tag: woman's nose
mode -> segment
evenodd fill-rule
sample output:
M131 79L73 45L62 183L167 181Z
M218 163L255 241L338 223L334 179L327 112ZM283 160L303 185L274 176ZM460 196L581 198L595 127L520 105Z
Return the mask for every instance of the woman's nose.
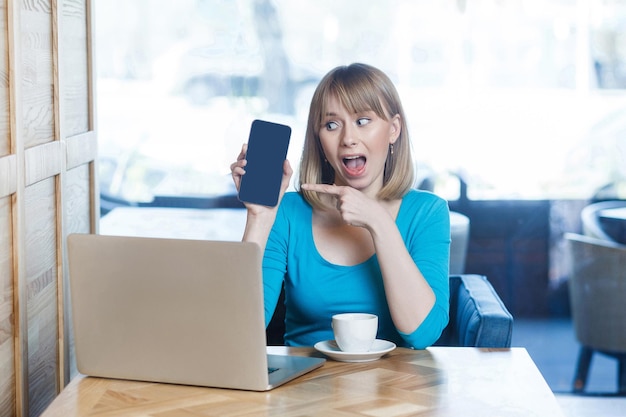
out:
M351 147L357 144L358 141L356 129L352 126L348 125L344 130L344 133L342 137L342 145L347 147Z

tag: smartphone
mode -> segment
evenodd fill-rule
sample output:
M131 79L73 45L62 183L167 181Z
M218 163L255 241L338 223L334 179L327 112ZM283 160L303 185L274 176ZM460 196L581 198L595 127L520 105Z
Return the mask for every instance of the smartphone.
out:
M240 201L273 207L277 205L283 173L283 165L286 158L291 134L291 128L285 125L262 120L254 120L251 125L246 156L247 164L245 168L246 173L242 177L238 196Z

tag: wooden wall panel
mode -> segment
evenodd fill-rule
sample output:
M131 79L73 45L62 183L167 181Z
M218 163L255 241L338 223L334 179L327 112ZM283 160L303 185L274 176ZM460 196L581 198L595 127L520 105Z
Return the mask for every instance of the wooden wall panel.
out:
M52 176L25 189L25 268L26 292L27 347L28 351L27 361L28 373L27 378L30 415L38 415L59 392L59 376L58 362L59 358L58 335L57 275L59 266L57 260L57 231L56 180Z
M53 75L53 57L52 53L53 41L51 0L42 0L34 1L22 0L20 9L21 31L20 35L21 43L21 90L22 132L25 149L54 140Z
M26 327L21 334L23 344L26 348L26 355L22 352L24 386L24 393L27 399L29 416L38 416L60 391L59 359L58 275L60 270L57 260L57 239L58 233L56 176L63 170L64 156L62 143L56 138L55 77L56 72L53 51L54 38L52 5L51 0L28 1L22 0L20 4L20 41L18 82L20 86L18 132L20 144L24 149L23 232L23 258L24 272L20 277L21 292L20 311L24 318L20 324Z
M63 54L59 57L60 75L60 82L64 90L63 107L63 122L64 134L68 137L88 132L90 128L89 118L90 110L89 100L90 96L90 69L88 62L87 9L85 0L62 0L60 8L60 43L63 47Z
M0 158L0 198L8 196L16 192L17 188L17 158L15 154L9 155Z
M16 412L15 383L16 383L14 347L14 335L13 273L12 269L13 259L12 254L11 197L0 198L0 326L0 416L5 417L14 416Z
M64 220L66 233L90 233L91 227L90 215L91 217L90 185L92 182L91 170L89 164L84 164L76 168L66 172L64 183L64 195L66 199L65 212Z
M0 0L0 417L38 417L76 372L72 344L65 238L70 232L96 232L99 212L95 163L97 148L94 108L92 0Z
M8 45L9 35L7 21L7 8L6 1L0 1L0 417L14 417L17 413L16 393L15 340L14 287L13 258L12 195L17 191L17 158L12 152L10 121L10 104Z
M91 164L85 164L66 172L64 183L64 194L66 202L64 219L65 231L67 234L76 233L89 233L92 231L91 216L91 210L92 206L90 185L93 181ZM66 317L65 323L66 357L66 371L70 380L77 375L74 346L73 329L71 318L71 300L69 292L69 284L67 281L68 277L66 277L64 294Z
M97 139L94 132L90 132L70 137L65 140L67 160L66 161L66 169L70 170L80 165L86 164L96 160L98 151L97 146Z
M10 130L9 85L8 47L7 17L6 1L0 1L0 157L9 154L11 150Z
M95 132L93 65L91 51L93 44L91 23L93 10L91 3L85 0L60 0L58 13L59 27L59 84L64 92L63 100L60 104L60 133L66 148L66 170L63 179L64 221L64 238L71 233L88 233L97 231L97 220L99 216L95 167L97 155L97 138ZM77 374L75 359L69 288L69 278L66 267L63 278L64 296L63 312L64 316L64 369L67 382ZM64 262L67 267L66 256Z
M32 147L26 150L24 154L25 168L24 166L25 185L29 186L44 179L60 174L64 165L65 155L63 143L59 141L55 141Z

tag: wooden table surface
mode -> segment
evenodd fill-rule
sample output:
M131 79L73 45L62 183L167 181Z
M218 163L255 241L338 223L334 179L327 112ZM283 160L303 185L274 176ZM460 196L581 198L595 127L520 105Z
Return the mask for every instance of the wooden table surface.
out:
M425 350L414 350L399 348L377 361L365 363L345 363L329 360L320 368L269 392L255 392L96 378L79 376L72 381L43 413L42 417L103 416L152 416L156 417L257 416L348 416L393 417L408 416L501 417L508 416L531 417L535 416L558 417L563 414L552 392L524 348L490 349L445 347L432 347ZM270 353L287 353L320 356L318 352L308 348L268 347Z

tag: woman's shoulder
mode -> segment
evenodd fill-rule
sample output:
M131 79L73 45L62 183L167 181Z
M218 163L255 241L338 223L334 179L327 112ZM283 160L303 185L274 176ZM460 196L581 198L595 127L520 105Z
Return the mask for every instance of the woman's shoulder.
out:
M281 201L280 206L280 210L292 214L295 212L301 212L305 213L310 211L311 207L301 194L295 191L290 191L285 193Z
M449 209L447 200L429 191L413 189L404 196L397 219L398 225L410 229L413 227L424 227L425 225L440 224L445 228L445 224L449 224Z
M285 193L281 202L281 205L285 204L286 205L294 206L303 205L308 205L303 197L299 192L295 191L289 191Z
M447 206L447 200L430 191L424 190L415 189L411 189L403 198L403 204L407 204L411 205L415 204L422 205L431 205L436 206L443 205Z

